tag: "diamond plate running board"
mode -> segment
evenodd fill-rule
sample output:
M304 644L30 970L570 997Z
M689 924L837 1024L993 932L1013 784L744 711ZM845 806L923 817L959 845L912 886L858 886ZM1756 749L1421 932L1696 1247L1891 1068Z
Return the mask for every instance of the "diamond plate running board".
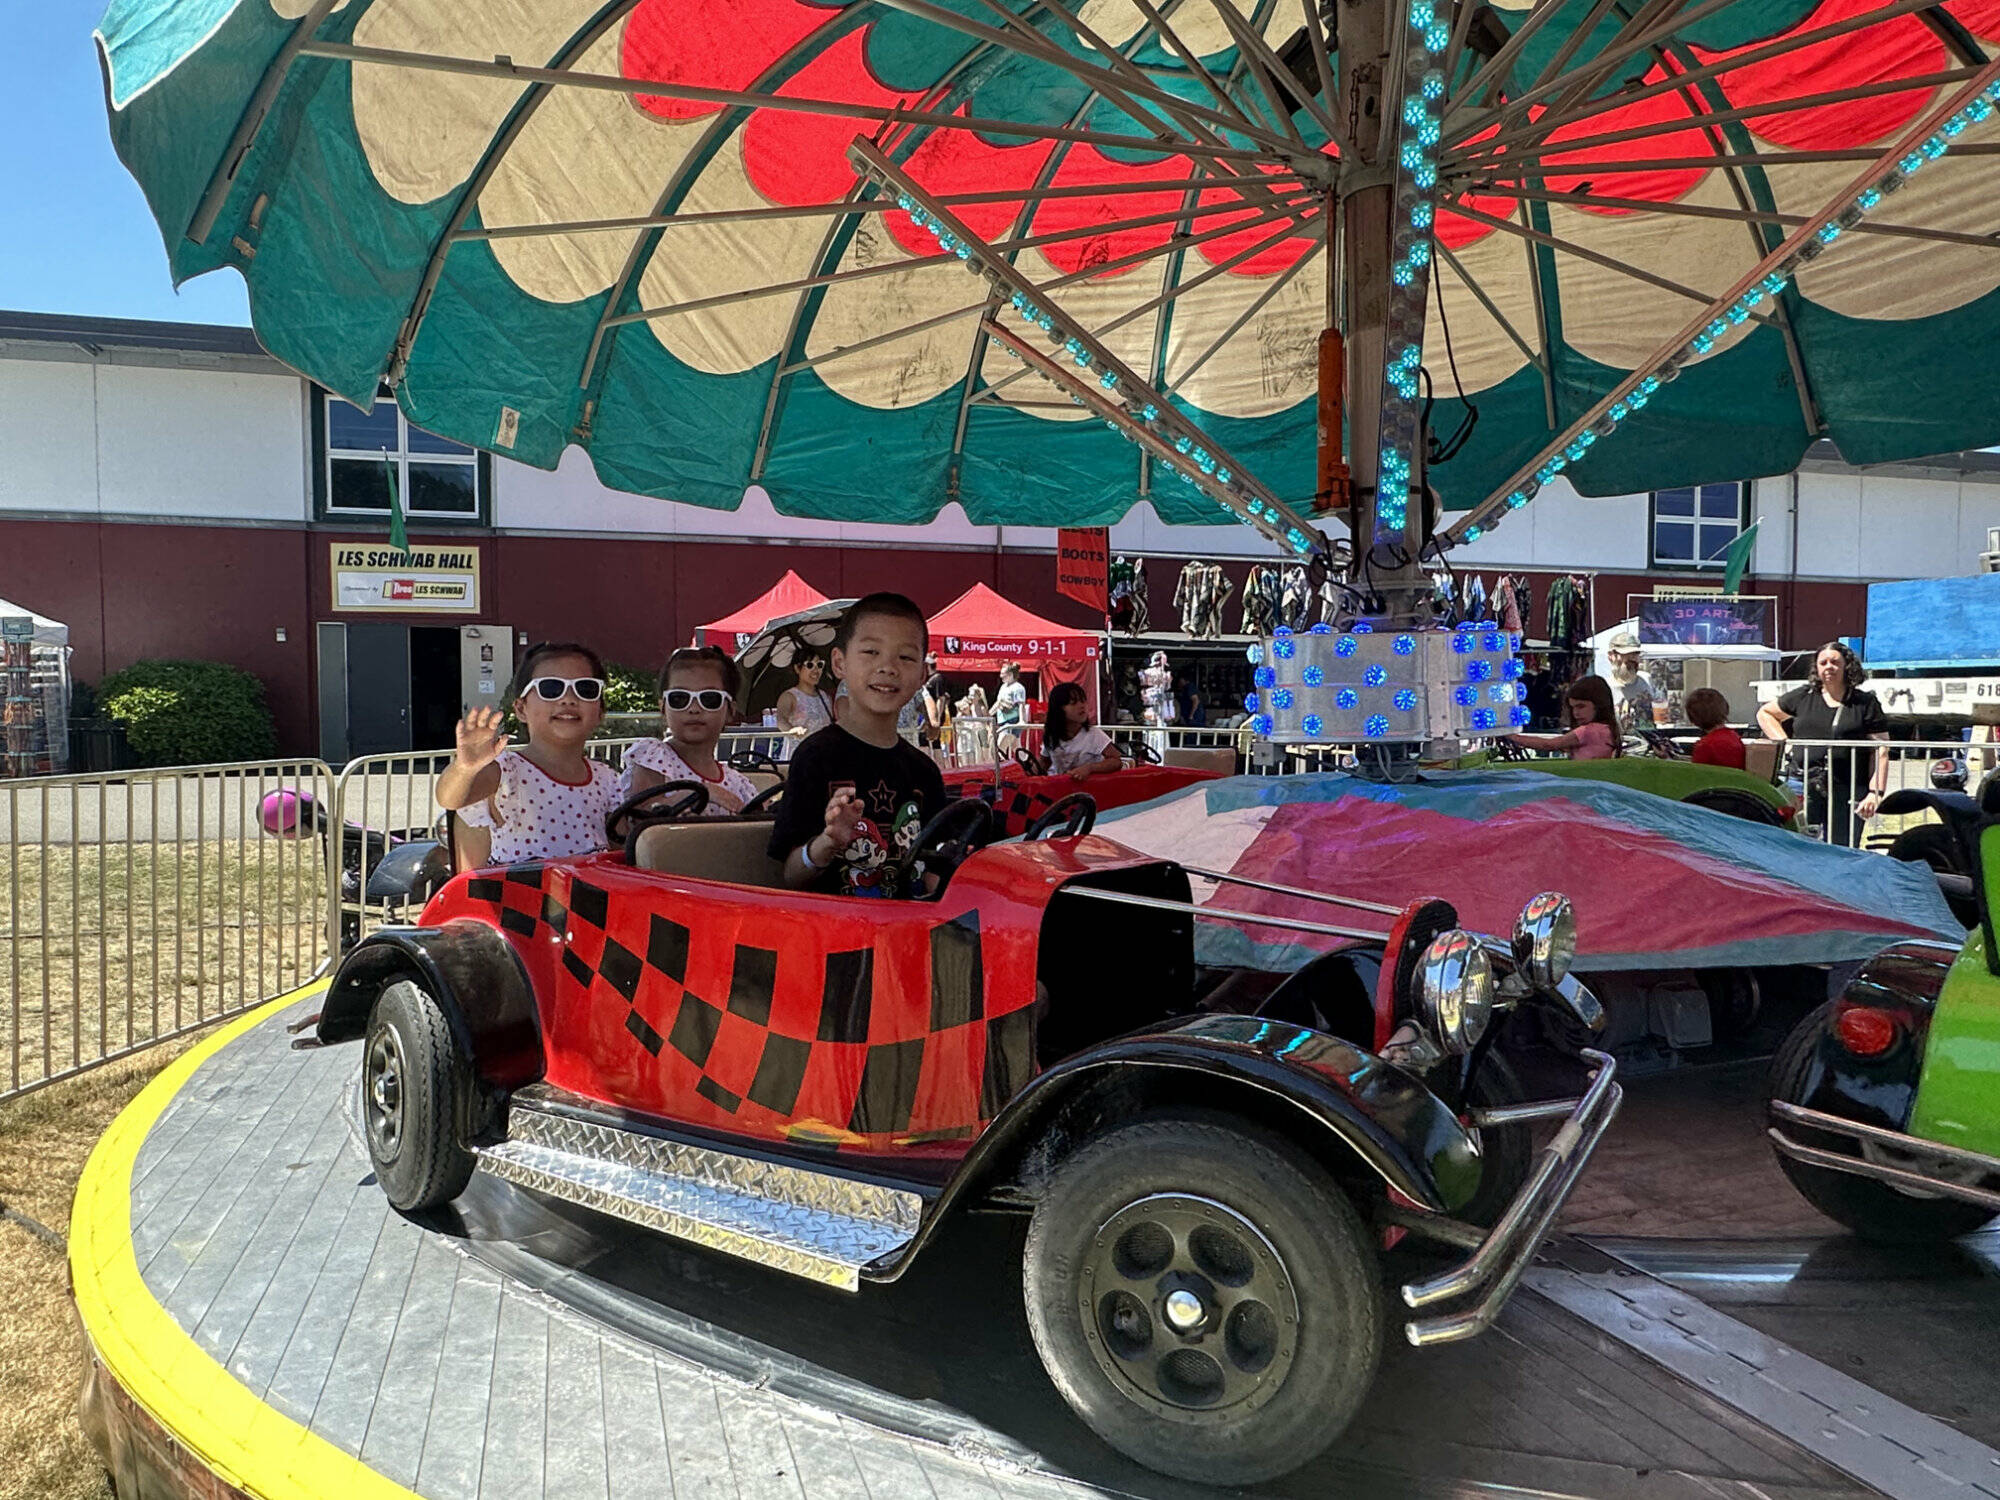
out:
M503 1180L681 1239L844 1290L857 1291L862 1267L905 1246L918 1231L923 1204L920 1194L692 1146L538 1109L517 1100L509 1111L508 1140L477 1150L480 1167Z

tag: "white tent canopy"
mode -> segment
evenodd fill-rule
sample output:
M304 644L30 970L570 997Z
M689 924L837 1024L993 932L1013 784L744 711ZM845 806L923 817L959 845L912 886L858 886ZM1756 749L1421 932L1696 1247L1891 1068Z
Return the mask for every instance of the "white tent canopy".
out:
M65 624L51 620L25 607L0 598L0 619L27 617L34 622L33 642L38 646L67 647L69 643L69 631Z

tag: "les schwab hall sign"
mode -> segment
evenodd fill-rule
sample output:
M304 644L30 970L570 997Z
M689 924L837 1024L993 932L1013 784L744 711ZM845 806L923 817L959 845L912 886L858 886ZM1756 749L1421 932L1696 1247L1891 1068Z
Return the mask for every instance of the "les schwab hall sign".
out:
M473 548L414 547L402 552L381 544L334 544L331 548L332 605L336 611L477 613L479 606L479 552Z

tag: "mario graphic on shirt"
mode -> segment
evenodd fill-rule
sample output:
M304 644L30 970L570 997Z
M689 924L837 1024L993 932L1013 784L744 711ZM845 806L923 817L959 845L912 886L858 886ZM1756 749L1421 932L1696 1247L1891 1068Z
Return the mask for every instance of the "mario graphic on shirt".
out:
M857 824L854 836L845 851L844 882L848 894L865 897L884 897L893 895L888 843L879 827L872 818L864 818Z

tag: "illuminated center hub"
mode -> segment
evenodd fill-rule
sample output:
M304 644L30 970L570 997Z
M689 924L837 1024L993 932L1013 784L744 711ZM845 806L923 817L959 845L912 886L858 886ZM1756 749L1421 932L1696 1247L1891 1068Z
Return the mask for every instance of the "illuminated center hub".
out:
M1250 648L1258 688L1246 701L1256 734L1284 743L1420 742L1452 737L1471 738L1514 731L1528 721L1519 690L1518 636L1486 624L1465 629L1403 632L1368 631L1334 634L1279 635Z

